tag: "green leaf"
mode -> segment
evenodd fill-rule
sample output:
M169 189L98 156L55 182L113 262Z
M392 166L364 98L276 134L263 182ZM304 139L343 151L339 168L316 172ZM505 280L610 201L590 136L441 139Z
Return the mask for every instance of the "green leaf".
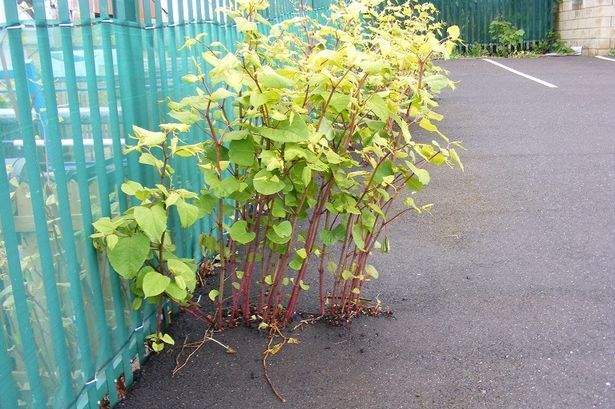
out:
M416 176L412 176L414 177L409 178L406 183L407 190L419 192L423 189L423 185L418 179Z
M394 175L394 173L391 160L387 159L380 164L376 170L374 174L374 182L378 185L382 184L385 177L389 176Z
M384 253L388 253L390 250L390 242L388 236L385 236L381 247L381 252Z
M165 343L166 343L170 345L175 345L175 342L172 337L168 334L164 334L160 339Z
M106 235L109 234L114 233L117 227L118 227L116 223L108 217L104 217L99 219L91 225L98 231Z
M330 101L329 106L333 108L337 113L341 112L347 108L350 103L351 99L350 95L342 94L338 93L334 93Z
M303 261L297 254L289 264L289 267L294 270L298 270L302 267L303 263Z
M163 275L155 271L149 271L143 278L143 290L145 297L153 297L163 293L171 281L169 277Z
M282 142L286 143L291 142L297 142L306 141L309 136L309 130L303 118L296 115L293 121L287 120L279 122L276 128L262 127L255 129L259 134L268 139L278 142Z
M291 238L291 236L286 236L282 237L277 234L273 230L269 230L268 232L267 230L266 236L269 240L270 241L277 244L286 244Z
M266 275L264 278L265 283L269 285L272 285L273 284L273 280L271 275Z
M378 94L374 94L367 100L367 106L377 117L383 121L387 121L390 117L390 113L387 105L383 98Z
M226 132L223 136L223 141L226 142L236 140L240 140L244 139L249 135L249 131L245 130L235 130L237 131L232 131Z
M346 281L353 277L352 273L348 270L343 270L341 274L343 280Z
M305 187L306 186L307 187L311 181L312 179L312 169L307 166L305 166L302 171L302 181Z
M278 176L273 174L265 169L263 169L254 176L253 180L253 184L256 191L261 194L266 195L271 195L276 193L280 191L285 188L285 183L280 180Z
M292 232L292 225L288 219L277 224L274 224L272 227L276 234L281 237L287 237L291 236Z
M418 212L419 212L420 214L421 210L415 203L413 198L412 197L409 197L405 198L404 202L408 207L412 208Z
M118 274L125 278L131 278L135 276L145 261L149 253L150 247L150 241L145 234L139 233L133 236L120 238L112 250L108 251L108 258L111 265Z
M139 297L135 297L132 303L132 306L133 310L138 310L141 308L143 299Z
M310 286L304 283L303 280L300 280L299 282L299 286L300 286L302 290L306 291L309 290Z
M420 127L430 132L435 132L439 129L427 118L423 118L419 123Z
M451 82L445 75L439 74L435 74L433 75L429 75L424 78L424 83L428 85L431 91L436 94L440 93L444 89L451 86ZM426 124L428 128L423 127L423 120L421 120L420 126L429 131L437 131L437 127L431 123L427 120L430 124Z
M458 165L461 169L463 172L464 170L464 166L459 157L456 151L452 148L450 148L449 151L451 157Z
M193 203L199 208L199 217L202 217L208 214L217 206L218 200L214 196L207 194L203 194Z
M255 239L256 233L247 231L247 221L241 220L234 223L228 231L233 241L243 244L246 244Z
M166 294L174 300L178 302L181 302L186 301L186 298L188 294L187 290L184 288L182 289L177 283L177 282L171 282L169 284L165 290ZM176 277L176 281L179 278L181 277Z
M167 224L167 216L166 212L161 205L155 205L149 208L142 205L134 208L134 216L137 223L153 243L159 243L163 232L166 230Z
M187 132L190 128L188 125L179 123L162 123L164 124L160 124L160 128L167 131Z
M210 192L217 198L224 198L228 197L242 188L241 182L239 180L232 176L227 177L220 180L217 174L212 170L208 170L204 172L205 176L205 180L209 187Z
M179 215L181 226L184 228L188 228L198 220L199 214L199 208L196 206L188 203L182 199L178 199L176 203L176 208Z
M199 77L197 75L193 74L187 74L181 77L181 78L184 82L189 83L194 83L198 81L199 81Z
M149 152L145 152L140 155L139 159L139 163L152 166L156 168L157 169L161 169L163 166L164 162L158 159L150 153Z
M215 302L216 298L218 298L220 294L220 292L216 289L212 289L208 294L208 296L210 300Z
M238 16L239 17L234 17L234 18L238 31L243 32L247 32L251 31L254 32L258 30L255 22L247 20L246 18Z
M284 88L289 88L293 87L294 83L289 79L275 72L272 68L268 66L264 66L261 71L258 75L258 80L261 85L267 88L275 88L279 89Z
M238 165L246 166L250 166L254 163L255 153L255 149L254 142L249 139L244 139L240 140L234 140L230 142L229 147L229 160L234 163Z
M154 352L160 352L164 349L164 345L163 343L153 342L152 344L152 348Z
M228 97L235 96L236 94L230 91L225 88L218 88L214 92L213 91L209 97L212 101L217 101L228 98Z
M133 124L133 131L135 132L135 136L139 139L139 144L149 146L159 145L166 140L166 135L162 132L158 132L150 131L139 127Z
M138 192L143 190L145 189L140 183L133 181L129 180L129 181L124 182L121 187L121 190L126 194L131 196L135 196Z
M306 259L307 257L307 252L305 248L302 248L296 251L296 252L298 256L302 259Z
M291 240L292 234L292 224L288 221L283 221L278 224L274 224L271 229L267 233L267 238L272 242L278 244L284 244Z
M376 280L379 276L379 274L375 267L372 265L368 264L365 266L365 270L368 276L372 277Z
M272 216L278 218L282 218L286 216L286 213L283 200L276 198L274 201L271 211Z
M321 241L325 244L329 246L334 244L338 241L344 240L346 232L345 226L343 224L339 224L332 230L321 230L319 234Z
M192 110L174 110L169 112L169 116L177 120L186 125L191 125L197 122L201 119L200 115L196 112Z
M451 40L455 41L456 40L460 37L460 29L458 26L454 25L447 28L447 33Z
M195 272L192 268L182 261L178 259L171 258L167 260L167 265L170 271L175 275L182 276L185 278L195 274Z
M361 225L358 223L352 227L352 234L353 240L358 249L362 251L365 251L365 243L363 237L363 233Z
M105 239L108 249L109 250L113 250L119 239L119 237L115 234L108 234Z
M430 180L430 176L428 171L424 169L417 168L416 166L411 163L407 162L408 167L414 174L418 179L419 182L424 186L429 184Z
M177 285L180 289L185 290L187 287L186 282L183 276L179 275L175 277L175 281Z

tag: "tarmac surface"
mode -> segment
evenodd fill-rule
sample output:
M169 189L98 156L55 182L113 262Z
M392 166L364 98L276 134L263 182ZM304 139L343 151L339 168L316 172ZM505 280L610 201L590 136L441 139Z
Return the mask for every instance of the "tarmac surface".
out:
M377 296L394 310L394 318L360 318L348 329L315 324L299 334L301 344L286 347L270 361L269 376L288 402L282 405L271 392L262 375L261 358L266 339L255 330L233 329L216 336L238 351L232 356L209 342L176 377L170 377L179 348L150 359L120 408L388 408L615 408L615 62L586 57L555 57L532 59L496 59L499 63L558 86L552 89L476 58L443 63L459 87L442 95L440 111L445 117L439 128L452 139L461 139L468 150L461 156L467 171L442 169L432 172L432 184L415 198L418 202L436 204L431 215L409 215L391 227L391 254L372 257L381 275L365 293ZM188 334L193 341L203 335L202 325L181 315L170 331L180 344Z

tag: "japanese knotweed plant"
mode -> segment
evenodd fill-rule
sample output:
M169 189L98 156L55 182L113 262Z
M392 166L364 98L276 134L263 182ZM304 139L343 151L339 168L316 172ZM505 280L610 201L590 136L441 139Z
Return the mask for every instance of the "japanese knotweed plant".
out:
M296 17L272 26L259 13L269 6L265 0L239 0L235 9L226 11L244 37L233 52L218 42L206 43L201 36L186 41L184 47L201 58L194 58L195 72L182 78L194 87L194 95L169 103L170 116L179 122L160 125L160 132L134 128L137 144L127 150L139 154L142 165L154 167L161 179L156 185L147 187L128 181L122 190L140 202L118 218L98 220L96 236L117 273L131 281L136 297L157 303L164 297L188 307L195 287L195 261L175 257L167 226L168 212L175 207L184 229L202 217L214 217L215 233L200 240L207 252L219 254L219 284L208 294L217 307L215 316L204 316L220 327L227 323L260 321L259 328L281 329L295 315L300 295L317 282L320 314L347 321L365 309L362 291L366 282L379 276L369 257L374 250L388 251L387 226L408 210L421 212L430 208L416 204L408 193L421 191L431 178L426 166L462 165L457 154L460 144L445 137L433 123L443 118L433 110L439 105L434 98L442 89L453 85L433 60L448 57L458 41L459 29L453 26L444 31L432 4L396 4L379 0L354 0L333 5L323 23L308 16L303 6ZM193 192L174 185L169 160L175 156L196 158L206 188ZM181 134L190 130L201 136L197 144L184 144ZM426 142L413 137L414 126L431 135ZM396 201L405 203L401 211Z

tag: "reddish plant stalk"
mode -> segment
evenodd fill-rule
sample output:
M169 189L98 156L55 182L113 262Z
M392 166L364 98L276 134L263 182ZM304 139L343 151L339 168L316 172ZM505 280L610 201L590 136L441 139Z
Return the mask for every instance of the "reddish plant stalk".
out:
M245 269L241 282L242 286L240 290L243 296L242 310L245 324L248 324L250 316L250 303L251 283L252 273L255 265L256 253L258 249L258 243L260 239L260 227L261 213L257 206L253 230L256 235L254 240L250 244L246 253L245 262L244 261ZM258 200L257 205L258 207Z
M295 312L299 294L301 289L301 283L305 275L309 262L310 256L312 252L322 213L329 196L333 183L333 176L331 175L324 188L323 194L319 198L317 206L312 216L308 230L308 236L304 247L307 255L303 261L294 283L290 299L287 305L287 309L282 322L282 326L292 318Z

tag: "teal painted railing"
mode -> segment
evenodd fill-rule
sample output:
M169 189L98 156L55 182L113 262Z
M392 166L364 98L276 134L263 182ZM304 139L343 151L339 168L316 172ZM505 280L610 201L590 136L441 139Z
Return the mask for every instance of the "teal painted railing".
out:
M509 21L525 31L524 46L546 39L547 33L554 30L554 6L557 0L425 0L424 2L431 2L439 9L441 19L450 25L458 25L461 30L461 37L467 45L476 44L488 45L493 43L489 33L489 25L492 20L499 18Z
M168 119L164 99L178 99L192 92L179 78L193 69L190 57L200 50L179 51L186 38L205 31L208 41L219 41L231 48L238 39L237 32L217 9L230 3L226 0L56 0L0 0L0 163L4 164L0 173L0 408L98 408L97 402L107 395L111 405L117 402L116 380L122 376L126 386L132 382L133 370L145 357L144 337L155 330L154 310L132 311L130 291L91 246L92 222L102 216L118 215L130 205L119 188L127 175L145 183L154 179L132 157L121 154L133 124L152 129ZM211 228L205 220L180 237L174 236L180 255L200 258L199 235ZM295 7L288 0L273 1L267 16L273 23L296 15ZM198 173L183 165L176 169L176 181L195 191L201 182ZM307 2L316 10L322 9L326 2Z

